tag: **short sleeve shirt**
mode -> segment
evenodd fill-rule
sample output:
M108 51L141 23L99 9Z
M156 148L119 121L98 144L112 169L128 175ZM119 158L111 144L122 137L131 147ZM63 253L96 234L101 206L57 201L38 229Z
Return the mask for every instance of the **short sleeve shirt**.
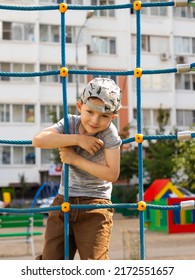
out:
M94 176L88 173L73 165L69 165L69 196L73 197L77 197L81 196L101 198L110 199L112 190L112 183L101 179ZM79 146L72 146L76 153L84 157L90 161L96 162L104 164L105 160L104 149L112 149L116 148L120 146L122 142L119 136L116 128L112 122L107 129L98 133L94 137L101 139L104 143L104 147L101 149L93 156ZM74 115L68 115L69 134L79 134L80 116ZM64 133L64 118L57 123L52 126L60 133ZM59 192L60 194L64 195L64 169L63 167Z

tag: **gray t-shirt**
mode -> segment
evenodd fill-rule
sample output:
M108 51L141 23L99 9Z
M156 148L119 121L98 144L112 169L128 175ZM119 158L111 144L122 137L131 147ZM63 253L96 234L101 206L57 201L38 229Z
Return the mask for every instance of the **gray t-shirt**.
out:
M110 199L112 190L112 183L105 180L100 179L88 173L73 165L69 165L69 196L74 197L82 196L91 197ZM86 151L78 146L72 146L76 153L87 159L91 161L100 163L104 164L105 162L104 149L107 148L111 149L116 148L120 146L122 142L119 136L116 128L112 122L108 128L104 131L97 133L94 137L101 139L104 143L104 147L98 151L95 155L91 155ZM69 134L79 134L80 116L74 115L68 115ZM52 126L60 133L64 133L64 119L62 119L57 123ZM64 169L63 167L59 192L60 194L64 195Z

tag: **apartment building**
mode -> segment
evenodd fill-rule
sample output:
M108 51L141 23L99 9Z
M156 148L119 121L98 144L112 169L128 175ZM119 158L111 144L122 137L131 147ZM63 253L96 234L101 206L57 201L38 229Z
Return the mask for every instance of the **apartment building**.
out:
M133 70L135 66L136 42L136 20L134 11L130 9L119 9L115 10L97 10L91 11L67 10L66 15L66 65L68 69L82 69L112 71L120 71ZM61 51L60 14L59 10L41 11L14 11L0 9L0 72L34 72L56 70L61 68ZM35 133L52 124L53 116L58 120L62 114L63 108L62 86L59 75L53 76L29 77L0 77L0 117L1 139L12 140L31 140ZM177 8L169 7L154 7L152 8L142 8L142 19L141 23L142 35L142 53L141 64L143 69L158 69L175 68L178 63L195 63L195 39L192 26L195 21L195 13L192 7ZM194 101L195 76L191 72L184 75L175 74L151 75L143 75L142 80L142 100L143 126L149 128L150 132L154 133L157 126L157 110L161 105L170 115L167 132L174 126L184 129L191 127L194 122L195 111L193 107ZM24 174L26 181L41 183L45 178L41 175L49 171L53 158L50 150L35 149L29 145L9 145L1 144L0 149L0 169L1 179L0 186L7 186L11 183L17 183L21 174ZM123 106L116 124L119 131L129 122L131 126L130 133L132 137L136 132L136 86L134 77L110 75L120 86L123 92ZM94 75L67 75L67 96L70 113L76 112L75 104L78 97L87 82L91 79ZM4 1L0 0L0 5L20 5L24 6L55 5L61 1L55 0ZM65 2L71 5L87 5L126 4L130 1L108 0L70 0Z
M195 62L195 38L192 26L195 22L195 9L191 7L152 7L150 8L142 8L142 19L141 23L142 35L142 55L141 62L142 68L147 70L170 69L176 68L178 64L190 64ZM175 127L181 130L189 129L195 122L195 117L194 104L195 98L194 94L195 86L195 76L193 72L185 74L162 74L146 75L142 76L142 103L143 127L148 128L150 133L154 134L157 128L157 109L161 107L165 109L170 116L168 124L166 128L166 134ZM135 80L132 79L131 89L133 94L129 94L129 118L134 127L136 124L136 101ZM135 62L135 52L136 48L135 41L135 16L131 14L131 41L132 61ZM132 129L133 135L136 131Z

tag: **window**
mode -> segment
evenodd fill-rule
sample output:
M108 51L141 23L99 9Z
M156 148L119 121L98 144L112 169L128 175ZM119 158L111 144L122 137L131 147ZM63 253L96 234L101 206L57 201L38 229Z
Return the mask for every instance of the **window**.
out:
M24 163L26 164L30 164L28 165L32 164L35 164L35 148L33 147L25 147L23 148L24 152Z
M0 104L0 122L10 122L10 105L6 104Z
M3 122L9 123L7 122L20 123L34 123L35 121L35 110L34 105L31 104L27 105L6 104L0 104L0 122L5 123Z
M25 116L24 115L25 119L24 118L25 122L30 123L36 122L35 121L35 116L34 105L23 105L23 108Z
M51 26L51 42L55 42L56 43L60 42L60 33L59 26Z
M3 72L11 72L11 64L9 63L0 63L0 70ZM0 81L10 81L11 78L7 76L1 76L0 79Z
M176 74L175 77L175 86L177 90L189 90L194 91L195 89L195 74L187 74L179 75L181 74Z
M55 43L59 43L60 41L60 26L58 25L47 25L41 24L40 27L40 42L46 42Z
M173 9L174 17L189 18L187 19L191 18L195 18L195 14L194 7L190 7L189 6L185 7L177 7L177 9Z
M99 77L103 78L107 78L111 79L115 81L116 84L117 82L117 78L114 74L113 76L111 75L93 75L93 79Z
M142 78L142 87L144 91L167 91L171 90L171 78L169 74L156 74L154 75L143 75ZM133 84L133 88L136 89L136 79L134 79L132 80Z
M23 112L22 107L24 106L20 105L13 105L13 122L22 122L23 118Z
M94 53L99 54L116 54L116 40L115 38L101 37L93 36L92 39L92 49Z
M50 75L46 76L40 76L40 82L55 83L60 83L61 79L60 80L60 75ZM58 70L60 69L60 65L51 65L41 64L40 67L40 71L49 71Z
M169 38L164 36L150 36L150 51L153 53L169 53Z
M151 110L147 109L143 109L142 112L142 118L143 126L146 127L151 126ZM133 118L136 119L137 119L137 111L138 110L134 109L133 114Z
M39 3L45 5L50 4L54 3L52 4L57 4L61 3L61 0L39 0ZM67 0L66 3L66 4L73 5L71 4L78 5L83 5L83 0Z
M13 162L16 164L30 164L28 165L33 164L35 164L35 148L33 147L20 147L16 146L18 147L13 147L13 154L14 152L13 160L16 161L16 158L17 156L17 161L19 162ZM16 157L15 158L15 153L16 155Z
M4 22L2 23L3 29L3 39L6 40L11 40L12 36L12 31L11 22Z
M72 43L73 40L71 39L73 38L72 34L72 30L71 26L66 26L66 43Z
M79 5L83 5L83 0L67 0L66 3L69 4Z
M40 25L40 41L43 42L48 42L49 40L49 26L45 25Z
M176 110L177 125L179 126L192 127L195 123L195 111L191 110Z
M79 31L80 27L78 28L77 28L73 26L66 26L66 43L75 43L75 41L77 37L77 35ZM79 37L81 39L78 41L81 41L82 37L82 31Z
M143 35L142 36L142 47L141 45L142 51L146 52L157 53L157 54L164 53L169 53L169 38L167 37L161 36ZM132 50L135 51L136 49L136 36L134 35L132 35Z
M192 38L192 53L195 54L195 38Z
M94 10L94 14L97 16L106 17L114 17L115 15L115 10L113 9L114 10L108 9L109 10L104 9L106 10ZM113 0L91 0L91 5L95 6L110 5L114 5L115 3L115 1Z
M175 54L187 54L191 53L191 47L192 43L190 38L188 37L183 37L175 36L174 39L174 50Z
M61 105L41 105L41 123L51 123L49 124L59 121L62 117L63 119L63 106ZM72 114L76 114L76 108L75 104L74 106L69 105L68 108L68 113Z
M160 125L159 124L158 119L159 111L158 109L143 109L142 112L142 118L143 126L146 128L156 126ZM133 118L136 119L137 119L137 111L138 110L134 109L133 114ZM164 109L164 112L170 116L170 110L168 109ZM170 125L170 119L169 117L167 125Z
M0 63L0 71L5 72L34 72L34 66L33 64L29 64L13 63L8 63L4 62L6 63ZM34 81L34 77L15 77L1 76L0 79L0 81L15 81L24 82Z
M35 121L35 116L34 105L13 105L13 122L21 122L34 123Z
M168 15L168 11L167 7L163 6L159 7L151 7L142 9L142 13L143 15L154 16L166 16ZM148 3L152 2L156 2L156 0L144 0L141 2L145 3L150 2ZM134 9L131 9L131 14L135 14ZM134 0L129 1L133 4ZM161 1L157 1L160 2L164 2L163 0L159 0Z
M150 52L150 36L144 35L142 35L142 47L141 45L142 51Z
M68 83L76 83L76 74L69 74L67 77ZM86 77L87 76L78 74L78 83L81 84L87 83L86 82ZM69 70L70 69L76 69L76 66L67 66ZM78 68L79 70L83 70L86 68L82 66L79 66Z
M6 165L11 163L11 150L9 146L0 146L0 164L2 165Z
M41 105L41 123L52 123L56 122L56 121L61 119L63 115L63 107L58 105Z
M13 72L25 72L30 73L34 72L34 65L30 64L24 64L16 63L12 63L11 68ZM19 79L21 80L22 79L22 81L28 82L26 81L33 81L34 79L34 77L24 77ZM12 77L9 79L16 81L18 81L19 80L18 77Z
M34 147L24 146L0 146L0 165L6 165L10 164L17 165L26 165L24 164L30 165L35 164L35 149Z
M151 7L150 10L150 15L155 16L167 16L167 7L162 6L160 7ZM151 2L156 2L156 0L151 0ZM162 0L158 2L163 2Z
M52 150L45 149L41 149L41 164L49 164L53 158Z
M28 41L34 41L34 24L21 23L11 22L4 22L2 23L3 31L3 40L11 40Z

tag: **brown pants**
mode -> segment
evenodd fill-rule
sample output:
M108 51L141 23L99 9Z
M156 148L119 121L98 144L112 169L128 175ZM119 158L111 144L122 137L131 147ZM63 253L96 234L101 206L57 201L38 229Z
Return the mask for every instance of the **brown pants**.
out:
M108 260L108 251L113 222L112 218L113 216L113 208L107 209L83 209L82 210L74 209L69 212L69 258L73 259L78 248L79 255L81 260ZM50 211L48 219L45 234L44 248L42 254L35 259L39 260L60 260L64 259L64 213L61 211ZM85 197L70 197L69 201L72 204L111 204L111 200ZM51 206L61 205L64 201L64 197L62 195L58 195L54 200Z

